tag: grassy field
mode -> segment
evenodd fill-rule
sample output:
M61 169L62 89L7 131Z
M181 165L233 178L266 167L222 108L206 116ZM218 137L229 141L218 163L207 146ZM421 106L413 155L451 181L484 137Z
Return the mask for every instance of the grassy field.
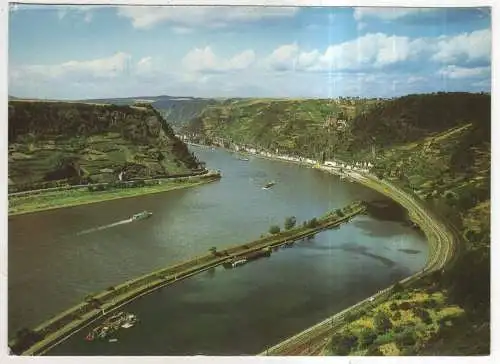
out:
M74 190L56 191L33 195L14 197L9 197L9 216L67 207L80 205L100 202L117 199L134 197L147 194L159 193L184 188L192 187L213 181L213 179L200 179L192 181L166 182L160 185L124 189L117 189L106 191L90 192L85 188Z

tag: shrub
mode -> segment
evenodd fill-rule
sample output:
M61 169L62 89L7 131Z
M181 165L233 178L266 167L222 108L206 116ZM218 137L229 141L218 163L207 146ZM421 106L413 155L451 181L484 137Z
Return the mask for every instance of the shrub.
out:
M400 348L408 346L413 346L416 342L416 336L415 332L413 328L406 328L405 330L397 335L395 339L396 343Z
M307 227L310 228L314 228L318 226L318 222L316 218L313 218L308 222Z
M359 343L360 347L367 347L371 345L377 337L377 336L373 329L369 328L363 328L361 332L359 338Z
M290 216L285 219L284 228L287 230L289 230L293 228L296 224L296 217L294 216Z
M345 314L344 319L345 322L351 322L357 320L366 314L366 312L362 310L360 311L350 311Z
M400 333L404 331L405 327L403 326L397 326L393 328L393 332L397 334L398 333Z
M394 311L393 319L396 320L400 320L402 315L401 316L401 311L396 311L395 313Z
M392 324L389 318L386 313L380 312L379 312L375 315L374 320L374 325L377 332L382 333L386 332L392 328Z
M407 301L405 301L399 304L399 308L402 310L407 310L411 309L413 305L409 302Z
M272 234L278 234L280 231L280 227L276 225L274 225L269 228L269 232Z
M434 299L430 298L430 299L423 300L422 307L429 309L437 308L439 305L438 301Z
M373 345L369 347L366 353L367 356L384 356L384 355L380 349L380 347L375 345Z
M425 309L419 307L414 310L415 315L421 319L425 324L430 324L432 323L432 319L428 311Z
M396 311L398 308L398 304L396 302L392 302L389 307L391 307L389 308L393 311Z
M388 332L383 334L376 337L375 341L374 339L374 344L377 345L383 345L395 341L395 336L393 332L391 331Z
M331 344L331 348L332 352L336 354L341 356L348 355L353 347L357 344L358 338L350 332L345 334L336 334L332 337Z

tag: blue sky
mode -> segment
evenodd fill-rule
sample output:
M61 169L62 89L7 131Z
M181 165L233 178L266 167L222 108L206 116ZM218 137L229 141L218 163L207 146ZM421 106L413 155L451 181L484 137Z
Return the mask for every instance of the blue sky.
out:
M488 8L347 8L185 7L132 7L17 5L11 7L9 14L9 94L20 97L71 99L160 95L211 97L336 97L340 96L389 97L413 93L444 91L491 91L491 16Z

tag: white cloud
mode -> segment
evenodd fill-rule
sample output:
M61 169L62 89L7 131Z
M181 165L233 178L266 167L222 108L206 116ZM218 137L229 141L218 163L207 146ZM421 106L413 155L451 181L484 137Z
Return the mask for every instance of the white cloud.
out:
M403 36L389 35L381 33L369 33L349 41L328 46L324 51L316 49L309 51L301 51L296 43L278 47L268 56L265 62L268 66L277 71L291 70L308 71L324 71L369 69L376 69L408 61L429 59L436 62L447 63L458 61L489 61L491 49L491 31L487 29L453 36L446 36L435 38L411 38Z
M435 44L436 52L431 59L442 62L454 62L462 58L468 61L477 60L489 60L491 56L491 29L484 29L469 33L465 33L455 36L441 36Z
M415 56L423 46L420 41L398 36L390 36L380 33L375 34L368 34L353 40L329 46L323 53L316 49L308 52L301 52L296 44L282 46L275 49L265 62L275 70L289 70L293 69L305 71L352 70L364 67L377 68L407 60Z
M68 75L75 78L90 76L100 78L111 78L115 77L126 70L131 56L123 52L119 52L110 57L83 61L77 61L73 60L58 64L46 65L31 65L15 67L9 71L12 79L35 77L46 79L57 78Z
M292 17L298 12L299 8L275 7L230 7L176 6L160 7L150 6L146 7L136 6L131 7L118 7L118 15L130 19L134 27L140 29L146 29L163 22L172 24L178 26L183 26L188 28L201 27L208 27L213 28L220 27L224 27L229 24L254 22L265 19L272 19L286 17Z
M299 49L298 44L294 43L292 44L284 45L277 48L271 53L264 62L269 68L276 70L283 70L294 69L299 53Z
M256 57L254 50L246 50L228 59L221 58L215 55L210 46L203 48L196 48L191 50L182 60L182 65L187 71L194 72L208 73L213 72L228 72L242 70L246 69L254 63Z
M355 9L353 15L355 20L359 21L363 19L370 18L378 18L384 20L392 20L418 14L434 11L437 9L427 8L386 8L380 7L376 8L364 7L360 7Z
M439 74L452 79L471 78L484 77L490 75L491 71L490 67L485 67L467 68L451 65L439 70Z

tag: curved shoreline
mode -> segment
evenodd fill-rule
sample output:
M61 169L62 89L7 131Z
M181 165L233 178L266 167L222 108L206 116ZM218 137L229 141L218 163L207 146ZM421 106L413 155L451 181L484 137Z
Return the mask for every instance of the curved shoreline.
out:
M390 183L369 175L364 175L354 172L348 176L357 182L383 194L405 208L414 222L419 226L426 235L430 248L429 255L425 267L420 271L398 282L405 287L436 271L443 270L453 259L459 247L458 242L453 232L441 221L425 210L423 206L411 196ZM356 311L360 311L374 305L381 303L391 295L393 285L341 311L311 327L265 350L257 355L290 355L305 347L318 349L318 340L321 347L331 334L342 325L347 314ZM332 169L325 168L319 168L330 173L335 173Z
M52 210L104 202L113 200L138 197L146 195L166 192L181 189L193 187L212 182L220 178L220 174L211 171L201 174L194 174L189 176L165 178L150 180L147 182L156 181L161 183L142 187L136 187L128 189L115 189L107 191L103 191L98 195L99 192L91 192L85 191L82 200L74 201L55 205L17 211L9 212L8 216L16 216L29 214ZM9 195L9 202L12 198L17 199L23 199L41 197L47 197L48 194L70 191L78 192L78 191L96 185L86 185L55 190L51 189L43 190L29 191L23 192L23 196ZM161 182L169 185L162 186ZM53 198L57 198L56 194Z
M400 281L402 285L407 285L437 270L443 269L452 259L457 249L455 236L446 225L426 210L414 197L387 181L380 180L368 174L362 174L352 171L340 175L346 175L353 180L385 195L400 205L407 209L413 221L422 229L426 236L430 247L429 254L425 267L420 271ZM320 338L327 336L341 324L347 313L357 310L361 310L367 306L379 303L386 299L391 293L391 286L370 297L353 305L296 335L266 350L258 355L285 355L306 342L316 341ZM135 296L112 307L113 310L126 304L131 301L173 282L163 282L163 285L147 285L145 291L137 292L128 292ZM65 339L101 317L101 315L71 328L72 333L56 341L52 340L53 345L37 353L42 354ZM339 171L323 166L316 167L328 173L339 174ZM250 154L259 157L283 161L287 161L280 158ZM188 271L181 279L186 278L199 272ZM28 350L21 355L37 355L34 351ZM214 264L203 268L203 270L214 268ZM201 261L206 256L195 259ZM222 262L217 262L215 266L222 264ZM298 162L288 161L294 163Z
M442 221L424 206L422 201L385 180L381 180L370 174L368 170L344 169L343 173L336 167L329 167L315 163L286 159L277 155L263 155L259 153L251 153L244 151L232 151L232 152L266 159L292 163L307 166L321 170L327 173L348 177L355 182L361 184L386 196L407 210L412 221L419 226L426 236L429 247L429 254L426 264L422 270L397 282L404 286L408 285L436 271L443 271L454 259L458 253L460 247L459 242L461 238L455 231L454 227L449 227L447 223ZM257 355L286 355L294 350L298 346L302 346L306 343L321 339L339 327L347 313L381 302L389 297L393 286L391 286L335 314L321 322L269 348Z

